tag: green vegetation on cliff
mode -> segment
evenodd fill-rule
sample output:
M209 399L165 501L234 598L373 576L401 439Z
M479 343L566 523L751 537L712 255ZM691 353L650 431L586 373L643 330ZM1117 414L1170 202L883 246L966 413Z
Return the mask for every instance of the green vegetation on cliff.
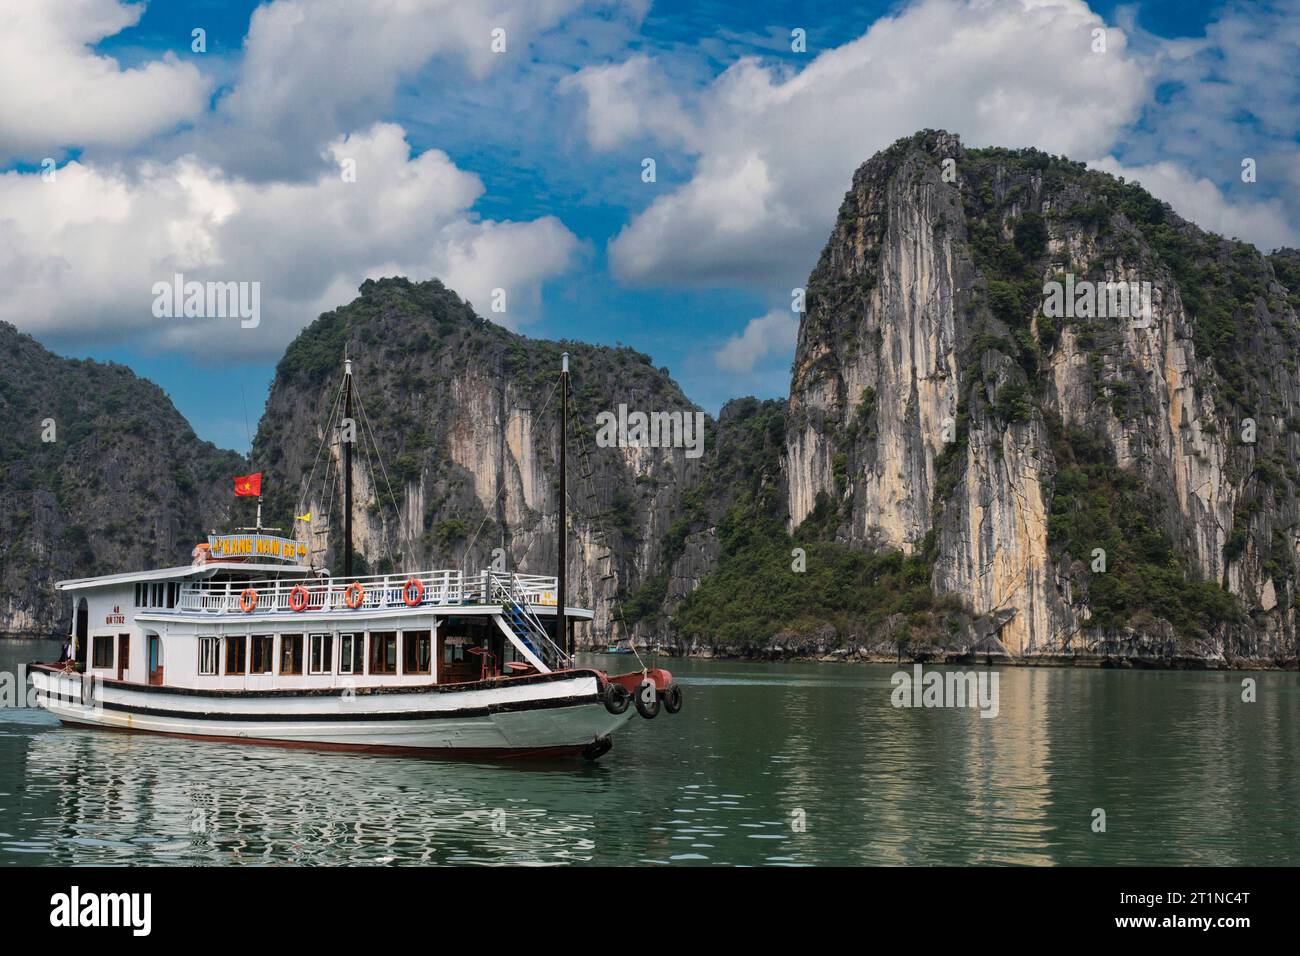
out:
M1161 525L1158 511L1159 497L1130 473L1115 466L1107 446L1086 431L1053 428L1053 450L1057 463L1048 534L1049 545L1058 559L1066 555L1091 567L1095 549L1103 549L1104 571L1089 574L1087 587L1092 626L1112 630L1128 624L1144 612L1169 621L1182 636L1199 638L1220 625L1242 619L1240 601L1213 582L1196 580L1190 576Z

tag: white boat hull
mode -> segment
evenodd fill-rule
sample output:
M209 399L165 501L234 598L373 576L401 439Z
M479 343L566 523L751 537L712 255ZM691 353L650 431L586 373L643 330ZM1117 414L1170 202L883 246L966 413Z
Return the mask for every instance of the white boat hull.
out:
M336 691L202 692L113 681L86 682L79 676L33 670L32 677L39 704L67 724L231 742L341 750L453 756L513 756L603 752L609 736L634 716L634 708L612 715L601 702L599 678L592 671L575 671L457 685Z

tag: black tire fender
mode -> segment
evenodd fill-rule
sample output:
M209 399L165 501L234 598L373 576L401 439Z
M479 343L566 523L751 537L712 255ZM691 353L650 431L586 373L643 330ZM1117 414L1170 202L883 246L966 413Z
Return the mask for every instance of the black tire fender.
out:
M641 683L633 697L637 711L644 719L652 719L658 715L660 708L660 702L657 690L653 681L647 679Z
M682 709L683 703L683 694L679 685L675 681L667 686L663 694L663 705L668 714L676 714Z
M608 712L614 715L619 715L625 712L632 698L631 693L620 684L608 683L602 694L604 705Z

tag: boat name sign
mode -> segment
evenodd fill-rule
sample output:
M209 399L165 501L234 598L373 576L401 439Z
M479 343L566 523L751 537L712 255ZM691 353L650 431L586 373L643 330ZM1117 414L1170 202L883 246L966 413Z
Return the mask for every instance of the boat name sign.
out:
M307 555L307 546L293 539L261 534L209 535L210 552L213 558L254 556L278 558L286 560L300 560Z

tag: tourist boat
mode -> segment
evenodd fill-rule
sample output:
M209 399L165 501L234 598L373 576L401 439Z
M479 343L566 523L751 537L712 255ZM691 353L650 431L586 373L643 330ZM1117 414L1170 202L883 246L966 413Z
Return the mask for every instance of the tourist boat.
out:
M352 576L350 441L343 441L344 574L336 578L312 566L310 546L261 528L260 487L257 528L212 537L194 550L190 566L63 581L56 586L75 600L70 659L57 664L34 664L30 670L39 703L66 724L230 742L397 754L502 757L580 754L594 760L610 749L612 735L637 714L647 718L681 709L682 693L667 670L649 667L615 676L574 664L574 625L593 620L592 610L566 605L564 536L560 535L559 576L449 569ZM562 424L567 425L569 374L566 354L561 372ZM341 386L349 414L353 384L350 361ZM565 528L564 455L561 451L560 528Z

